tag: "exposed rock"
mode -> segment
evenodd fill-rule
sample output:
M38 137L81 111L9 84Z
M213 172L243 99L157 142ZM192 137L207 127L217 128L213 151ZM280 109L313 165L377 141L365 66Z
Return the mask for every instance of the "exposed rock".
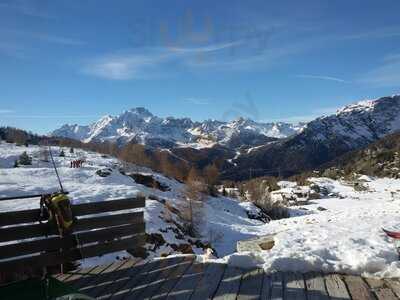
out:
M98 176L102 177L106 177L112 174L112 169L108 168L104 168L104 169L97 170L96 173Z
M131 173L133 174L129 174L128 176L134 179L136 183L144 185L150 188L155 188L162 191L169 191L170 189L170 187L158 181L151 175L146 175L138 173Z

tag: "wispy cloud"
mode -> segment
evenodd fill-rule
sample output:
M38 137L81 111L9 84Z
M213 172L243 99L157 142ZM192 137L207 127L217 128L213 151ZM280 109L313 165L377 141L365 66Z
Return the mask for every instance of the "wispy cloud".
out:
M32 33L30 34L32 38L36 38L43 41L47 42L52 43L63 45L77 46L86 44L85 42L77 39L61 36L52 35L48 34L36 33Z
M240 43L213 44L200 47L189 47L185 48L167 47L163 47L143 48L134 50L100 56L96 58L85 61L81 67L81 72L103 78L115 80L125 80L158 76L164 73L163 67L169 64L182 65L187 65L187 60L198 59L199 55L216 52L232 47Z
M386 27L379 28L372 30L368 30L361 32L350 34L349 34L342 36L343 39L350 40L371 39L379 39L384 38L399 37L400 35L400 27L398 26L390 26Z
M183 101L191 104L198 105L206 105L210 104L209 100L208 99L192 97L187 98L183 99Z
M315 79L320 80L333 81L343 83L348 83L349 81L339 78L330 76L316 75L298 74L300 75L295 75L293 76L297 78L310 79Z
M359 83L377 87L396 87L400 86L400 54L392 54L384 57L381 61L381 65L371 70L360 76L357 80Z
M3 3L0 3L0 9L5 10L10 10L23 15L33 17L48 19L52 19L53 17L47 11L43 3L35 1L23 0L15 0L7 2Z
M0 114L8 114L16 112L14 110L6 109L0 109Z

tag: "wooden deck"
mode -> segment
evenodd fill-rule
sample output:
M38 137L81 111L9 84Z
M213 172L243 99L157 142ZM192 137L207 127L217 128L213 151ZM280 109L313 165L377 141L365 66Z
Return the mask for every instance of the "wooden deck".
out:
M383 280L368 279L357 276L313 273L302 274L298 273L282 273L266 274L260 269L247 270L216 263L196 263L193 256L185 256L155 260L145 263L140 260L131 259L126 261L79 270L70 273L54 276L60 280L68 283L83 293L98 299L214 299L222 300L237 299L305 299L309 300L326 299L383 299L387 300L400 299L400 281L387 279Z

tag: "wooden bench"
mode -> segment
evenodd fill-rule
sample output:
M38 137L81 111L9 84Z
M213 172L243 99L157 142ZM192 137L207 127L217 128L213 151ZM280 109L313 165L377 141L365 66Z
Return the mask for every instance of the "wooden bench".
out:
M72 234L62 237L58 233L57 228L50 226L47 221L39 223L40 208L34 209L4 212L0 213L0 273L4 279L0 278L0 284L7 277L11 274L29 274L34 269L41 269L83 259L102 255L123 250L135 249L144 245L145 241L145 228L144 217L145 197L141 197L93 202L71 205L73 214L76 218Z

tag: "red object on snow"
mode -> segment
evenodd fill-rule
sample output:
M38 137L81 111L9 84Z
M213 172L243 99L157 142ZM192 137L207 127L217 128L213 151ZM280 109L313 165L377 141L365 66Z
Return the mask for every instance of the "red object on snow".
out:
M400 239L400 232L389 231L384 229L382 230L390 237L394 239Z

